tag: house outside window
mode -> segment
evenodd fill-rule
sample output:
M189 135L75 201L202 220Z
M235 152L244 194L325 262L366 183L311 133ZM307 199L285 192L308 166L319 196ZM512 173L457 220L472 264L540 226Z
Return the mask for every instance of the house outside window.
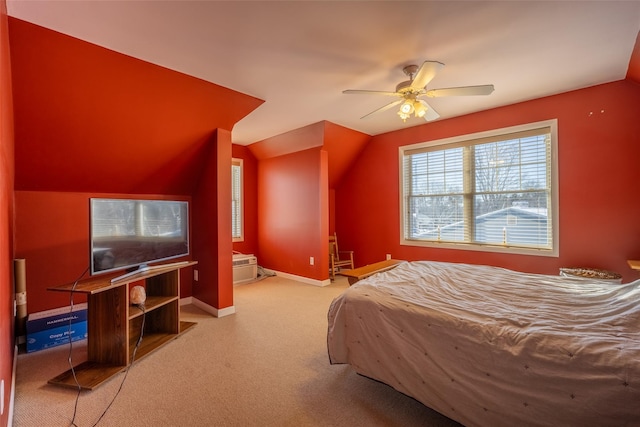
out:
M243 160L239 159L233 158L231 167L232 185L232 234L233 242L244 241L243 212Z
M437 247L550 256L558 256L557 149L557 120L542 122L400 147L401 241L402 245Z

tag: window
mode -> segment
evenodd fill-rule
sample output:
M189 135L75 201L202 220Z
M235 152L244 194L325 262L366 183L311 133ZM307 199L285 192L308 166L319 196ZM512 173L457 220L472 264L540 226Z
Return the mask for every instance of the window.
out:
M401 176L401 244L557 256L558 252L557 226L556 133L557 122L554 120L408 146L400 148Z
M232 236L234 242L244 240L243 219L243 160L234 158L232 161L231 172L232 180Z

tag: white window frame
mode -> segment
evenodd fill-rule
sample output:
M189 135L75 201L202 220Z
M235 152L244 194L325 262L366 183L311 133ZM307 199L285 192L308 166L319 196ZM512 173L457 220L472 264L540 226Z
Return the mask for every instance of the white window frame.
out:
M243 166L243 159L232 158L231 172L232 190L232 199L231 203L232 217L232 242L239 242L244 241L244 194L243 177L244 173ZM238 170L237 178L235 171Z
M400 241L400 245L466 250L555 257L559 257L559 225L558 178L557 119L543 121L481 132L399 147ZM532 248L511 246L507 244L489 244L469 241L461 242L449 242L433 240L408 239L408 228L407 205L405 195L405 183L404 158L408 153L428 147L439 147L444 150L451 146L473 145L473 141L485 138L491 139L512 133L531 131L544 127L550 128L550 173L549 184L551 193L549 210L550 214L548 218L551 222L549 229L552 234L551 241L551 248Z

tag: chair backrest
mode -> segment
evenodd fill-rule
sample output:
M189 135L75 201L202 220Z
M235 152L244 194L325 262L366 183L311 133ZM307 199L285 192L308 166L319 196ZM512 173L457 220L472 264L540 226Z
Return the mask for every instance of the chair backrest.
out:
M334 234L329 236L329 251L330 257L332 254L335 260L339 260L339 251L338 247L337 236L335 232Z

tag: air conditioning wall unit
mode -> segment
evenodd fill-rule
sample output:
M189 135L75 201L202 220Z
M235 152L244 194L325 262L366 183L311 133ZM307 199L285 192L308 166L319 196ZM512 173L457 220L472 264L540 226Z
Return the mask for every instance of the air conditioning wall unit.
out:
M257 277L257 258L251 254L233 254L233 285L249 282L255 280Z

